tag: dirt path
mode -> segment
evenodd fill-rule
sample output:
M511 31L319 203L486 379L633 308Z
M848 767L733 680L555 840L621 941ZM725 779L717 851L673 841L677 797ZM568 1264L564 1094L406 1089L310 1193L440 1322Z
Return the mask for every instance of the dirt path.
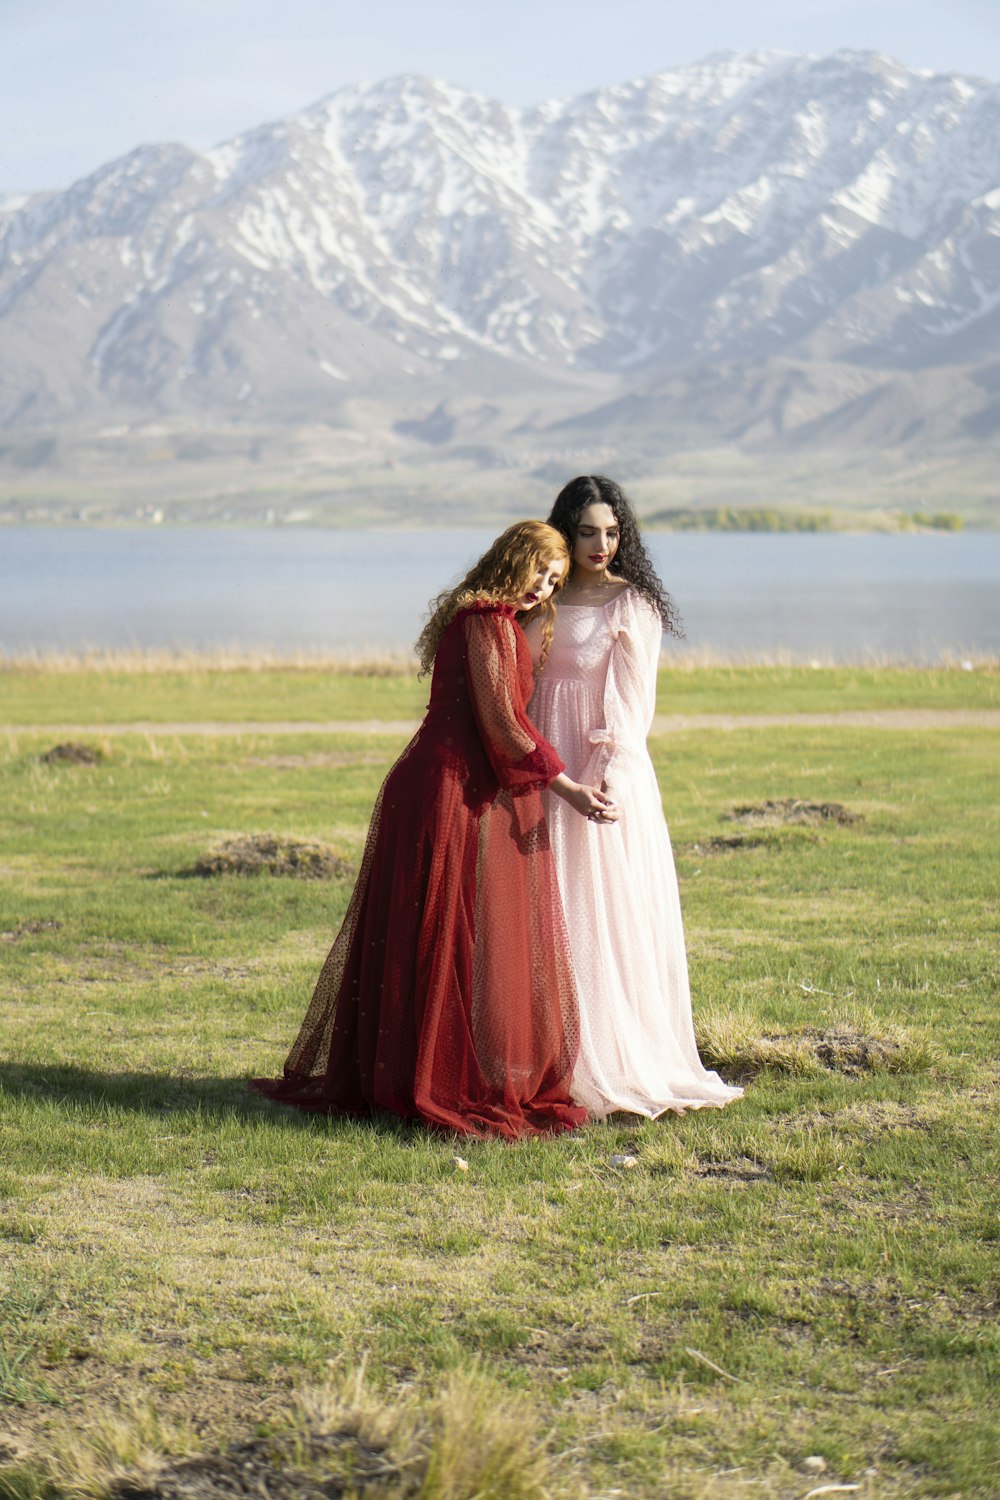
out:
M1000 728L1000 709L886 709L815 713L779 714L679 714L655 716L651 732L657 734L710 729L725 731L779 727L852 727L894 730L914 730L948 728ZM110 723L104 724L1 725L0 729L9 733L42 734L65 738L86 735L275 735L306 734L325 735L346 734L400 736L413 733L418 720L372 720L284 721L219 721Z

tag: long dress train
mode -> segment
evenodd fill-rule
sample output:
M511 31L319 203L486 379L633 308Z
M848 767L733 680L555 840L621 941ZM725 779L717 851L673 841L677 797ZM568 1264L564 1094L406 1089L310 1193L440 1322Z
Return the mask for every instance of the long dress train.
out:
M623 812L619 822L602 826L567 814L557 797L544 798L570 941L580 1005L580 1048L572 1084L572 1096L597 1118L619 1110L653 1117L665 1111L723 1104L741 1094L702 1065L695 1041L681 913L673 857L658 784L645 742L653 719L662 628L658 615L637 591L628 586L605 605L559 604L552 649L539 674L529 708L533 722L564 758L570 777L598 786L604 781ZM537 644L537 627L528 625L528 639Z
M459 613L446 629L435 658L428 712L419 730L390 772L376 800L355 891L279 1080L254 1080L251 1086L271 1098L305 1109L363 1115L377 1109L467 1134L517 1137L585 1124L586 1111L570 1101L569 1086L578 1046L578 1012L568 946L540 792L564 765L528 720L524 707L532 689L531 653L509 606L480 603Z

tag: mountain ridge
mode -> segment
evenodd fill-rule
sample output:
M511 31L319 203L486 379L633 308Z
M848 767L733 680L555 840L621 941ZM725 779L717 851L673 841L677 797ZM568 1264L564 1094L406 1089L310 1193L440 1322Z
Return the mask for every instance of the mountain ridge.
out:
M418 74L347 86L282 119L266 122L202 153L176 142L137 147L65 189L0 202L0 427L11 434L150 421L365 425L379 461L481 441L497 446L516 431L603 423L605 443L634 442L649 461L691 441L805 447L852 440L910 445L992 441L998 430L997 398L987 375L1000 345L1000 84L961 75L908 70L884 54L843 50L823 57L763 50L726 54L523 109Z

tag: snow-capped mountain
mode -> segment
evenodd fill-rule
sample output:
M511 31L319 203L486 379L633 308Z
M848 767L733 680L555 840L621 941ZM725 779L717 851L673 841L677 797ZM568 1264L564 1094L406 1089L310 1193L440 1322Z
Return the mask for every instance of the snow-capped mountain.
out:
M252 131L204 154L176 145L143 146L63 191L0 203L0 422L21 427L128 412L245 412L272 418L322 416L349 400L412 403L417 392L490 395L533 386L578 388L580 409L693 372L779 360L884 369L980 364L1000 348L1000 85L975 78L911 72L879 54L844 52L821 58L765 53L713 55L694 65L525 111L418 77L343 88L302 113Z

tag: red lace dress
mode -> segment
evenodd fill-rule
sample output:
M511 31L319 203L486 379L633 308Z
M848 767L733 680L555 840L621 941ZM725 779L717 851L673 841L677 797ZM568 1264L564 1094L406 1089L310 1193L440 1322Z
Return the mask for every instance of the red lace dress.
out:
M509 606L479 604L461 612L447 627L435 658L429 707L422 725L387 777L376 800L357 885L280 1080L254 1080L257 1091L305 1109L358 1114L381 1110L472 1135L520 1136L577 1127L588 1118L570 1099L569 1088L578 1049L578 1012L567 940L540 793L564 765L527 719L524 707L533 689L531 655Z

